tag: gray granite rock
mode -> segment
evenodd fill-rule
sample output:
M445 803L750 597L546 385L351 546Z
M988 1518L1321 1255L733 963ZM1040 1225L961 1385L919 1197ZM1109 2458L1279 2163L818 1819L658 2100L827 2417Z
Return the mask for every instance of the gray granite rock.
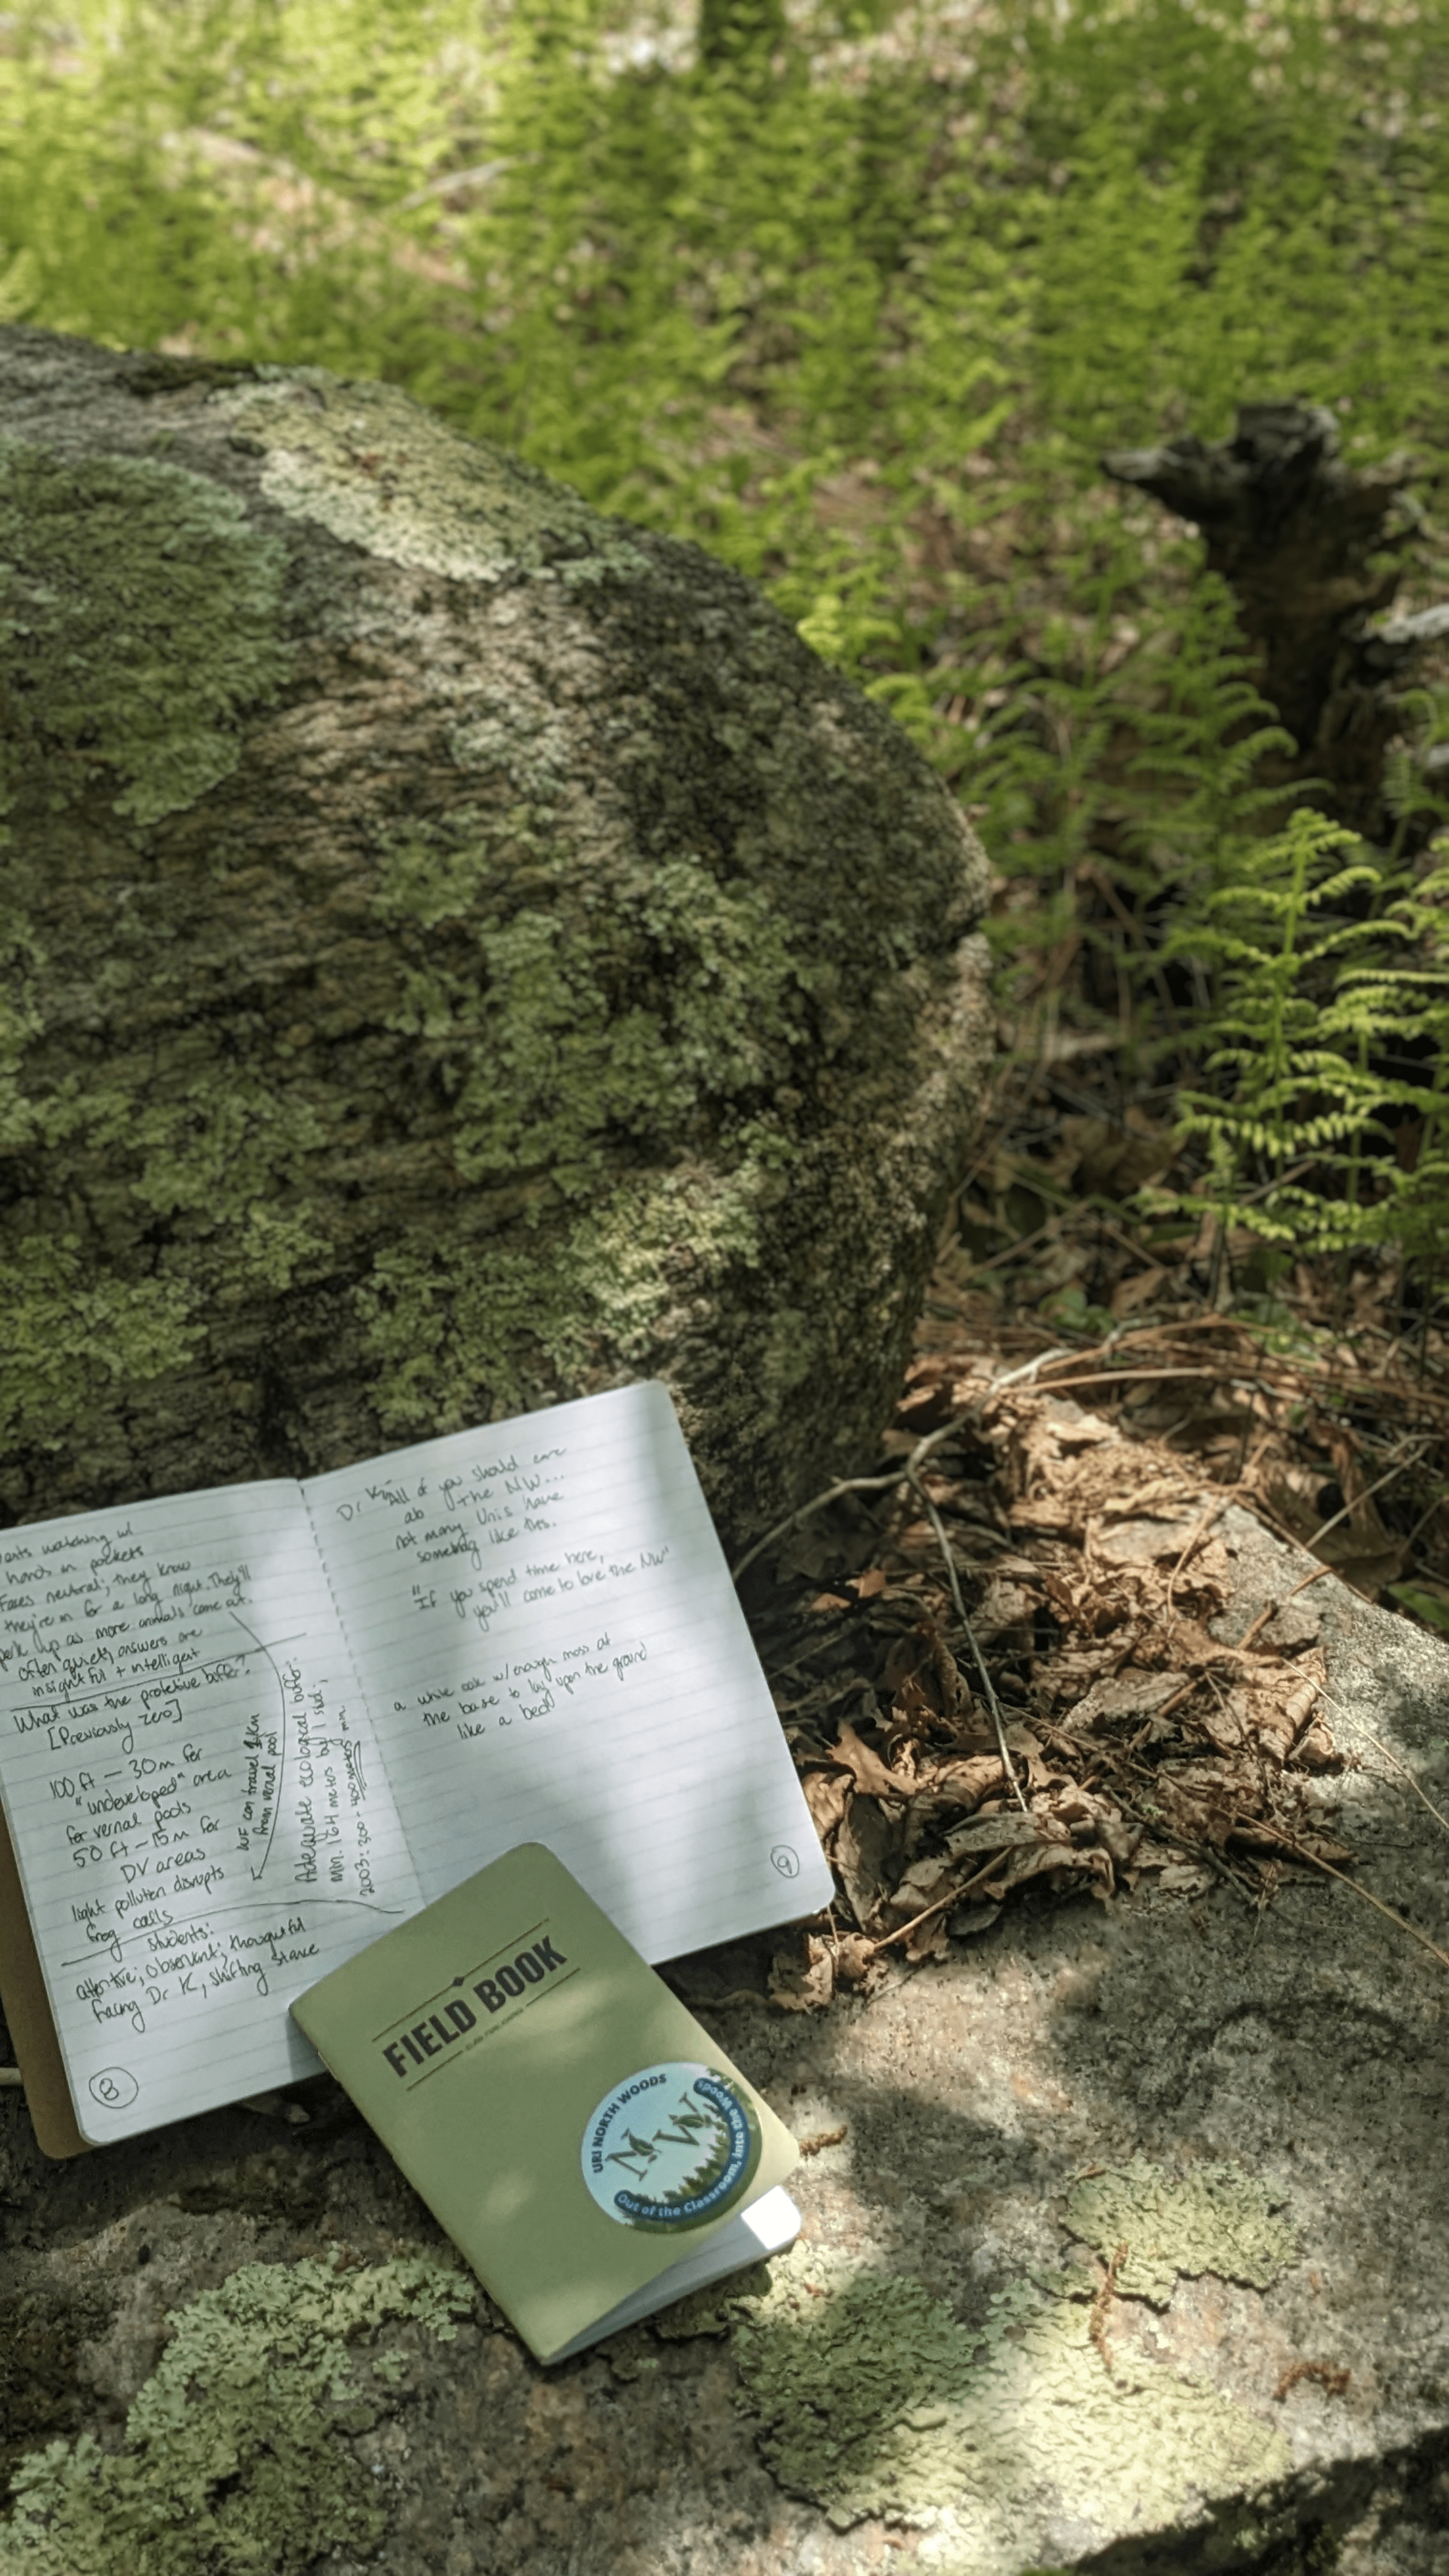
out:
M868 1453L895 1397L944 1207L964 1163L994 1034L985 987L986 860L957 802L891 715L813 653L759 586L691 544L608 517L505 450L466 437L394 386L301 367L187 361L0 326L0 832L13 997L0 1111L8 1362L0 1382L0 1518L26 1520L234 1481L321 1472L411 1441L652 1374L671 1383L714 1513L731 1540L760 1529Z
M1296 1635L1326 1649L1335 1731L1362 1766L1326 1781L1365 1887L1408 1916L1394 1923L1329 1879L1287 1882L1261 1915L1225 1887L1011 1916L974 1946L816 2018L771 2010L758 1947L680 1962L675 1981L813 2151L798 2172L803 2242L735 2295L678 2311L550 2374L536 2369L479 2293L447 2341L447 2274L406 2275L449 2250L403 2181L325 2078L264 2113L238 2108L60 2167L37 2156L19 2100L3 2099L6 2246L0 2283L14 2373L8 2419L17 2450L57 2438L51 2501L88 2475L73 2446L90 2431L122 2462L143 2457L125 2412L156 2385L170 2319L201 2363L183 2407L214 2428L217 2463L236 2456L237 2410L205 2356L227 2350L203 2294L231 2294L251 2356L307 2354L327 2248L344 2247L357 2324L353 2396L317 2404L327 2452L300 2469L258 2452L216 2496L238 2539L264 2535L271 2566L350 2576L850 2576L883 2569L989 2576L1068 2568L1104 2575L1440 2576L1449 2563L1449 2243L1444 2232L1449 1973L1410 1933L1449 1949L1449 1831L1422 1799L1449 1813L1449 1649L1325 1578L1296 1598ZM1236 1509L1224 1516L1236 1587L1220 1627L1232 1638L1312 1567ZM7 2576L120 2576L138 2557L81 2554L74 2496L54 2529L71 2557L0 2553ZM271 2266L279 2303L268 2324L246 2265ZM155 2502L164 2463L143 2461L134 2493ZM175 2561L185 2575L248 2563L219 2555ZM351 2538L340 2520L347 2497L369 2523ZM349 2325L338 2290L327 2332Z

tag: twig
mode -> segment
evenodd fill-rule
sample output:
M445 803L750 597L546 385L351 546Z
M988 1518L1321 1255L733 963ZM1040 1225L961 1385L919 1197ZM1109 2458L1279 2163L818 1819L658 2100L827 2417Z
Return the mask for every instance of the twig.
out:
M872 1956L904 1939L919 1926L961 1899L988 1877L1006 1855L1002 1849L991 1854L983 1866L968 1879L954 1886L944 1895L893 1932L878 1939L870 1946Z
M1106 2340L1105 2323L1107 2309L1115 2290L1119 2268L1129 2254L1129 2243L1125 2241L1118 2244L1107 2267L1105 2277L1093 2301L1088 2324L1088 2334L1110 2376L1115 2377L1110 2351Z
M950 1541L940 1514L917 1475L912 1471L906 1480L920 1498L931 1522L945 1562L958 1619L968 1641L990 1710L1005 1775L1014 1796L1023 1813L1029 1813L1027 1801L1018 1781L1007 1743L1001 1710L979 1646L965 1609Z
M1256 1615L1233 1651L1241 1654L1277 1613L1302 1591L1335 1571L1330 1565L1321 1564L1291 1587L1280 1602L1272 1602Z
M1250 1907L1256 1904L1256 1900L1250 1887L1222 1858L1211 1846L1196 1841L1181 1831L1163 1814L1153 1817L1134 1804L1115 1783L1111 1785L1111 1796L1146 1830L1177 1846L1202 1861L1232 1884Z
M1039 1355L1024 1366L992 1382L978 1403L917 1443L904 1464L880 1476L842 1480L811 1499L765 1534L732 1568L732 1579L737 1585L744 1572L767 1549L790 1534L800 1523L842 1496L852 1492L883 1492L908 1482L928 1455L968 1422L979 1417L988 1402L1003 1390L1028 1378L1050 1362L1074 1355L1068 1350L1058 1348Z
M23 2081L21 2071L18 2067L4 2066L0 2068L0 2086L20 2086Z
M737 1584L746 1570L771 1546L786 1537L805 1520L847 1494L859 1492L878 1493L899 1486L903 1479L903 1470L897 1469L883 1475L843 1480L815 1496L765 1534L732 1568L732 1581ZM960 1425L954 1422L918 1445L907 1464L913 1464L925 1457L933 1446Z
M1412 1455L1403 1454L1378 1478L1318 1529L1306 1544L1308 1552L1313 1552L1323 1539L1354 1513L1360 1505L1401 1473L1409 1465L1418 1463L1431 1443L1422 1438L1414 1448Z
M1430 1952L1440 1963L1449 1969L1449 1955L1392 1908L1373 1896L1371 1892L1288 1835L1279 1825L1256 1828L1267 1831L1297 1858L1309 1863L1354 1892L1403 1932Z
M1188 1378L1220 1382L1222 1371L1189 1367L1136 1367L1129 1364L1105 1370L1099 1368L1084 1376L1043 1382L1041 1392L1049 1394L1086 1387L1109 1387L1122 1382L1143 1382ZM994 1383L988 1402L1003 1388L1006 1381Z

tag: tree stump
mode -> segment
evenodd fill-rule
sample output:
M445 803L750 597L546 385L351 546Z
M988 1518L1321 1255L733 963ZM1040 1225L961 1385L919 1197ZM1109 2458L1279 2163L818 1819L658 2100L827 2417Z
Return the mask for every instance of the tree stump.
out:
M1298 745L1298 759L1265 763L1265 777L1323 779L1338 817L1375 842L1384 836L1383 755L1402 722L1398 691L1420 647L1449 628L1449 609L1436 609L1371 630L1368 619L1394 600L1403 567L1370 559L1414 523L1415 506L1404 493L1413 460L1400 456L1378 466L1352 470L1340 460L1338 424L1329 410L1292 402L1239 405L1235 437L1211 444L1189 434L1152 449L1110 452L1101 459L1108 476L1152 493L1179 517L1199 525L1206 541L1206 569L1221 574L1236 594L1245 635L1261 654L1260 688Z
M0 1217L7 1288L0 1510L16 1521L227 1482L322 1471L399 1444L656 1373L671 1384L717 1519L734 1542L877 1452L948 1197L970 1142L988 1050L981 850L950 794L890 716L818 659L753 584L693 546L610 519L504 451L457 434L397 389L304 367L210 366L16 327L0 330L0 789L8 976Z

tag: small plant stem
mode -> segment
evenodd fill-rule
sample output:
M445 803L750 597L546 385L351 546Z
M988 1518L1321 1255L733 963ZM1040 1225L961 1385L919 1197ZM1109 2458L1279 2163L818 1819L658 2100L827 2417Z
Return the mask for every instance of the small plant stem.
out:
M766 1533L732 1568L732 1580L737 1584L748 1567L770 1547L790 1534L800 1523L835 1500L853 1492L884 1492L908 1483L928 1455L970 1421L977 1418L996 1396L1030 1377L1055 1360L1074 1358L1073 1351L1059 1347L1039 1355L1023 1366L992 1382L977 1404L919 1442L902 1465L879 1476L842 1480L809 1500Z
M1361 1898L1449 1969L1449 1955L1390 1906L1382 1902L1364 1887L1299 1843L1279 1826L1268 1829L1277 1841L1296 1858L1317 1868Z
M1040 1391L1047 1394L1090 1387L1109 1387L1119 1381L1137 1383L1176 1379L1209 1379L1219 1383L1222 1372L1206 1368L1180 1367L1138 1367L1127 1366L1098 1369L1088 1375L1044 1382Z
M1324 1538L1348 1518L1360 1505L1392 1481L1410 1465L1418 1463L1431 1444L1428 1440L1420 1440L1410 1453L1401 1454L1380 1477L1319 1528L1307 1543L1308 1552L1313 1552Z
M872 1943L872 1956L906 1938L920 1925L959 1901L989 1877L1005 1855L998 1850L969 1878L953 1887L943 1896L891 1933Z
M912 1473L909 1483L920 1499L930 1519L944 1559L959 1622L969 1644L991 1714L1006 1779L1022 1812L1029 1813L1027 1801L1018 1781L1007 1743L1001 1710L978 1643L966 1613L950 1541L940 1514L917 1476Z

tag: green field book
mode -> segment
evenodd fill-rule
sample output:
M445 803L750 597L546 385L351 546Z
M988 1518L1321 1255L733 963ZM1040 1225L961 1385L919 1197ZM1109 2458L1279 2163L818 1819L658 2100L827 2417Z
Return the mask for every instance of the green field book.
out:
M791 2241L801 2222L781 2184L799 2156L792 2135L561 1862L541 1843L519 1845L353 1957L291 2002L295 2020L539 2360L552 2363Z

